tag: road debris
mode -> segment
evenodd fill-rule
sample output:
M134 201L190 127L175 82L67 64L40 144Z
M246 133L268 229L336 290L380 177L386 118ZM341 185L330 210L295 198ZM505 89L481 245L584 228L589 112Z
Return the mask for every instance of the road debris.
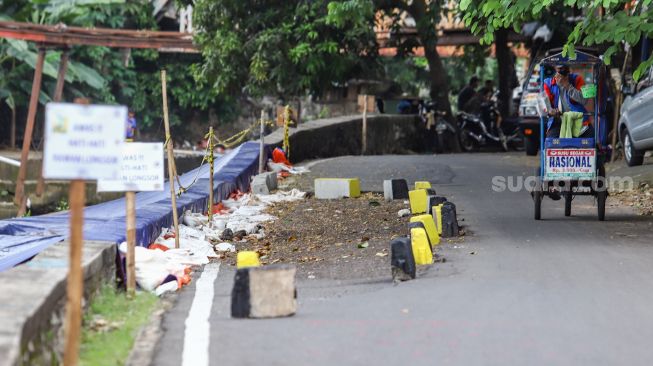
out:
M647 216L653 215L653 190L648 183L642 182L639 186L631 190L625 191L610 192L611 197L615 198L623 205L634 208L640 215Z
M234 252L236 251L236 247L232 244L227 242L224 242L217 244L214 246L214 250L217 252Z
M161 234L148 248L136 247L136 281L141 288L147 291L154 292L158 295L175 290L190 282L191 267L209 263L209 258L224 258L228 255L237 251L237 246L232 242L246 242L250 237L254 240L262 240L265 236L261 223L277 219L263 212L267 207L279 202L289 202L303 199L305 193L296 190L288 192L280 192L268 195L255 195L236 192L228 199L221 202L210 224L206 215L186 211L182 220L183 224L179 225L179 238L180 248L175 248L175 233L169 229L163 229ZM126 254L126 242L118 246L122 254ZM262 256L266 253L256 252Z
M409 209L402 209L397 212L397 216L401 218L405 217L409 217L411 214L411 210Z
M395 212L406 206L400 201L384 201L382 194L366 193L360 197L336 200L321 200L310 198L270 206L263 212L278 219L262 223L266 236L261 240L250 235L246 237L246 243L236 243L237 250L254 250L268 257L262 260L262 264L281 263L295 263L302 278L310 274L325 278L341 278L387 276L388 264L388 256L375 255L378 253L388 253L391 238L396 235L408 235L407 219L398 217ZM225 253L229 263L233 264L233 254ZM370 206L369 201L377 201L379 205Z

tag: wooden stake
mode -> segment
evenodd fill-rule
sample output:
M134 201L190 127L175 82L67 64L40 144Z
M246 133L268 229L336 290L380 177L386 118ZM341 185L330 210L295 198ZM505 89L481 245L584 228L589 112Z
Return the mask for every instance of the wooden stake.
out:
M10 141L10 146L13 150L16 146L16 116L15 105L11 110L11 114Z
M261 110L260 125L260 142L259 163L259 174L263 173L264 169L265 169L264 154L265 143L264 142L264 137L265 125L264 127L265 122L264 121L265 117L264 110Z
M368 109L367 102L367 95L364 95L363 107L362 126L362 150L361 154L363 155L366 153L367 149L367 107Z
M81 180L74 180L70 182L69 194L70 212L70 235L69 270L67 282L67 297L65 323L65 336L64 365L69 366L73 366L77 365L81 331L82 311L83 282L82 259L83 235L83 211L85 203L85 181Z
M19 206L17 216L23 216L26 211L26 197L24 193L24 187L26 176L29 151L31 145L36 113L38 105L38 100L41 88L42 73L43 69L45 53L45 49L39 49L36 64L33 82L31 92L28 113L21 154L21 165L19 169L16 186L15 197L15 204Z
M619 82L619 87L617 91L617 96L614 111L618 111L614 113L612 136L612 151L611 162L614 162L616 158L616 149L618 129L618 123L620 115L619 111L623 102L623 93L621 89L623 83ZM620 74L620 81L624 81L624 76L626 69L631 53L632 47L630 47L626 53ZM597 103L598 101L598 95L597 97Z
M126 204L126 222L127 254L126 258L127 270L127 296L131 299L135 294L136 285L135 274L135 256L136 234L136 221L135 198L135 192L131 191L125 192Z
M60 102L62 98L63 90L65 82L65 77L67 69L68 63L68 51L64 50L60 56L60 60L55 90L53 98L53 102ZM38 174L38 180L36 190L36 196L40 198L43 194L45 189L45 183L42 174L42 168Z
M617 153L616 147L618 131L619 113L614 113L613 123L612 138L611 142L612 148L612 153L610 162L614 162L616 158ZM615 111L620 111L622 103L623 95L621 91L618 91L615 102Z
M214 152L213 141L214 135L213 128L211 125L209 132L209 142L208 140L209 148L209 155L210 153L209 160L210 164L209 187L209 198L208 217L208 222L210 227L212 224L213 211L214 197Z
M175 181L174 156L173 151L173 143L171 138L169 122L167 99L167 93L166 70L161 70L162 93L163 103L164 125L165 129L168 164L169 179L171 195L173 220L175 235L175 248L179 248L179 228L177 208L176 202Z

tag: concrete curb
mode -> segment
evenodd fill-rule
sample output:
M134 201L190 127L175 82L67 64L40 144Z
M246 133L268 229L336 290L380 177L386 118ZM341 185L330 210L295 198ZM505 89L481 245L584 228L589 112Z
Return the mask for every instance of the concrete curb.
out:
M164 332L162 328L163 318L166 313L174 306L178 297L178 293L172 293L166 295L162 298L158 307L151 315L148 323L141 328L134 340L134 343L124 366L138 366L149 365L154 358L156 347Z
M314 180L314 187L315 197L319 199L327 199L354 198L361 196L360 186L360 182L358 178L318 178Z
M0 281L6 286L0 294L0 356L0 366L61 364L62 360L63 344L63 322L65 310L67 273L68 273L68 242L64 241L50 247L28 262L5 272L0 273ZM115 278L116 243L92 241L85 241L82 258L84 278L84 295L83 302L85 307L103 284L112 282Z

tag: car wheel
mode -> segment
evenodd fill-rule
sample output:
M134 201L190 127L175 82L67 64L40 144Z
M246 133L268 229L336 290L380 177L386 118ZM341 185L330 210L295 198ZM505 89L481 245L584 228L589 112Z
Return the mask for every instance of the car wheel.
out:
M537 155L539 147L539 140L537 139L533 136L529 136L524 138L524 143L525 147L526 155L531 156L533 156Z
M628 166L635 166L642 165L644 157L643 153L636 150L632 143L632 139L627 129L624 129L622 133L622 143L624 151L624 155L626 162Z

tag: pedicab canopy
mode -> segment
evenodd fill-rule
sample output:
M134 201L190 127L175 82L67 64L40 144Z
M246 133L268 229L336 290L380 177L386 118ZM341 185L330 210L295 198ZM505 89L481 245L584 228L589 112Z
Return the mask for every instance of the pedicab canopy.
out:
M606 109L608 94L606 79L606 69L601 58L586 52L580 51L576 51L573 58L560 52L544 58L539 62L542 69L540 73L540 83L543 84L545 78L552 76L552 72L553 67L561 65L569 66L572 72L579 74L585 79L586 85L582 88L583 96L587 98L595 97L594 110L589 112L593 115L594 125L597 137L596 141L599 149L604 151L607 147L607 141L608 129L606 113Z

